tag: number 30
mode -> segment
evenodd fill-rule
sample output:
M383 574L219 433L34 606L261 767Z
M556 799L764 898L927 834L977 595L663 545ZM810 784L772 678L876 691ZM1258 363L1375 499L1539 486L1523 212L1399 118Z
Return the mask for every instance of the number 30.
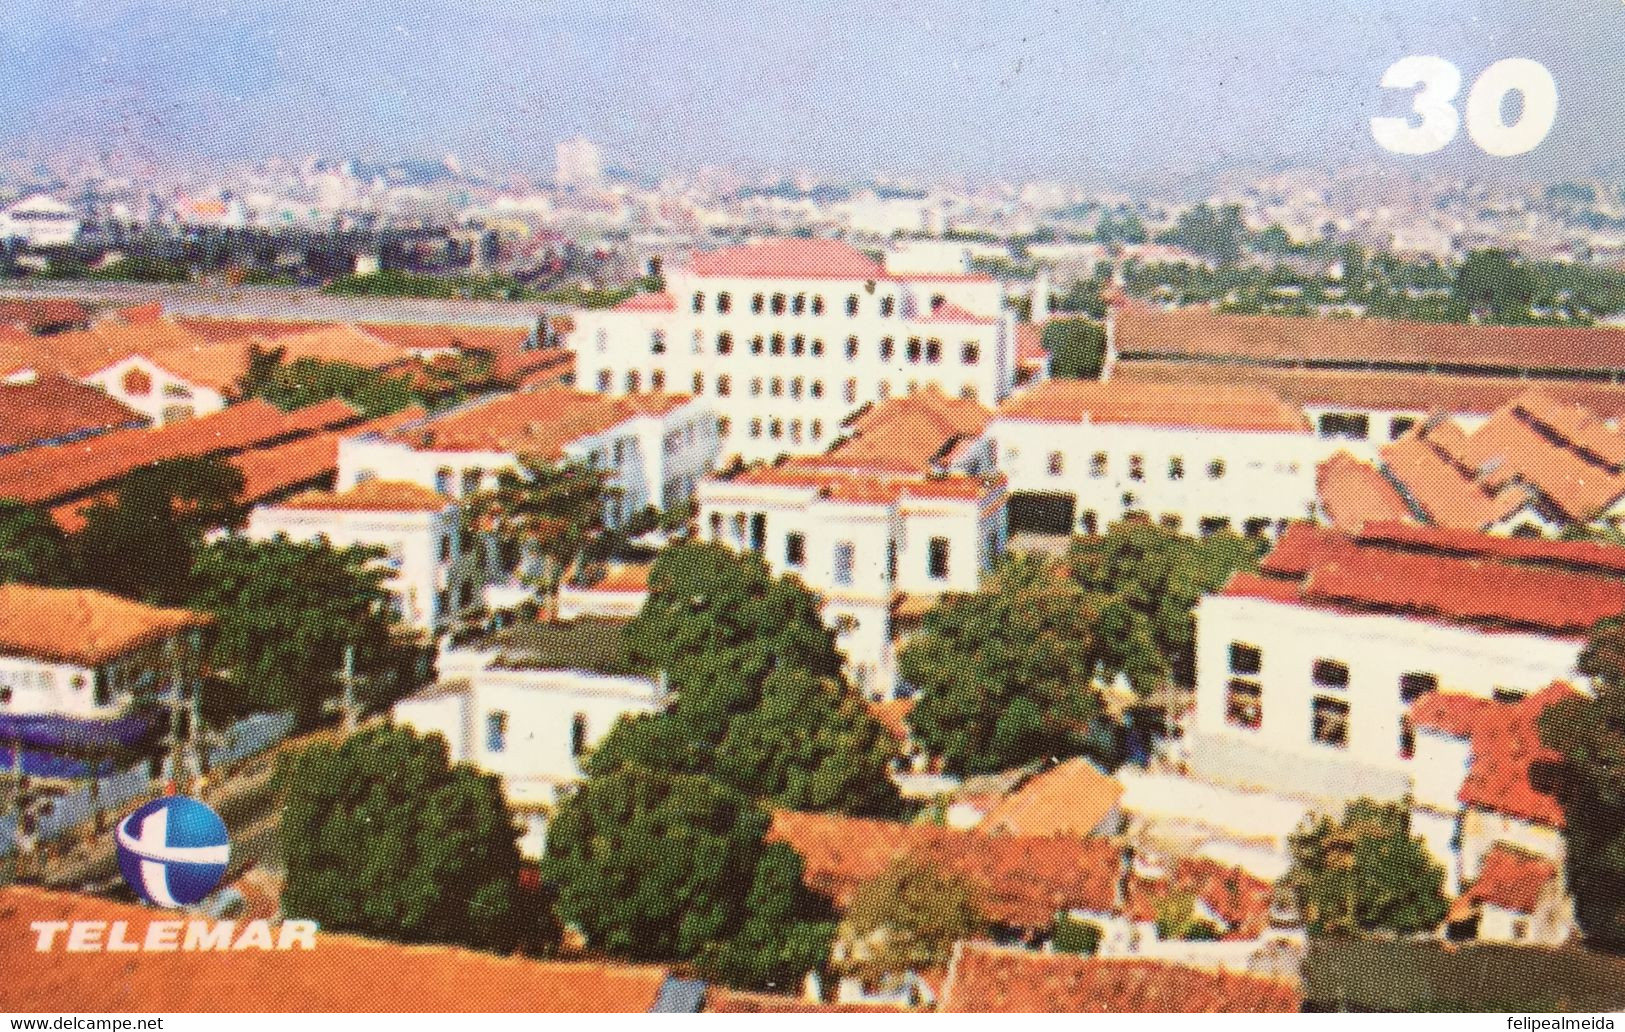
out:
M1549 134L1557 113L1557 87L1551 74L1541 63L1525 58L1507 58L1490 65L1476 80L1467 96L1465 120L1469 136L1486 154L1511 157L1531 151ZM1457 136L1460 119L1452 102L1461 87L1461 71L1449 61L1437 56L1408 56L1388 67L1380 84L1389 89L1419 89L1412 100L1412 112L1421 119L1418 125L1403 117L1372 117L1371 128L1376 142L1390 152L1409 155L1428 154L1442 149ZM1522 113L1513 125L1504 123L1501 111L1504 97L1515 90L1523 96Z

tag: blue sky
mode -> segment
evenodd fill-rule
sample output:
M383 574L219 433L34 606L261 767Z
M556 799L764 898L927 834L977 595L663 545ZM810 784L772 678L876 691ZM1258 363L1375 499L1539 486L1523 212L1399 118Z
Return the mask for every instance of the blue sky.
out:
M650 173L717 163L866 174L877 171L1056 176L1298 162L1334 166L1377 158L1366 119L1404 106L1376 85L1385 66L1408 53L1435 53L1458 63L1468 79L1501 56L1531 57L1548 64L1559 84L1557 127L1534 155L1483 165L1463 136L1446 152L1406 164L1454 162L1543 177L1619 167L1625 112L1617 100L1625 54L1607 47L1625 37L1625 4L1618 0L1380 0L1242 4L1193 0L954 0L838 0L786 3L469 0L457 3L374 0L7 0L0 38L7 87L0 102L0 138L40 146L58 139L125 151L230 157L322 152L387 157L455 152L547 169L555 140L579 131L603 143L611 162Z

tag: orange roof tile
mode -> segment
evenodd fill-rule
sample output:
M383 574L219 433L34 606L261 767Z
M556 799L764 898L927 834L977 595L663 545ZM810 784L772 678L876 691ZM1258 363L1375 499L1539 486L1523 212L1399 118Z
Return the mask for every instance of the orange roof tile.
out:
M1001 404L998 415L1001 419L1042 422L1149 425L1214 430L1300 433L1309 434L1312 430L1302 411L1271 392L1245 387L1189 387L1174 385L1128 384L1114 380L1107 382L1068 380L1046 380L1017 392Z
M1423 696L1411 705L1410 717L1415 727L1439 732L1455 738L1469 739L1479 719L1495 704L1493 700L1447 691L1433 691Z
M983 833L1022 836L1072 836L1085 837L1098 833L1116 833L1116 828L1101 830L1101 825L1115 810L1124 790L1121 782L1099 771L1089 760L1080 757L1067 760L1031 778L1015 792L1001 800L977 827Z
M1210 1013L1243 1012L1296 1013L1302 1005L1298 989L1285 982L1260 976L1200 970L1160 961L1133 959L1109 959L1063 954L1053 954L967 942L956 947L939 1010L949 1013Z
M769 240L710 251L695 251L692 256L692 271L696 276L783 278L823 278L857 280L875 280L887 278L883 264L862 251L839 241L816 239L787 238Z
M793 458L786 464L794 467L889 472L929 472L959 442L981 436L992 418L993 412L974 400L949 398L933 385L905 397L888 400L863 411L847 428L846 435L823 454Z
M950 302L943 302L935 307L925 316L914 321L922 323L962 323L991 324L997 321L989 316L978 315Z
M206 626L214 621L211 615L182 609L154 607L95 590L36 587L31 585L0 584L0 654L91 666L128 653L184 629Z
M60 439L76 433L88 436L103 432L147 424L147 418L95 388L57 376L48 375L26 384L0 383L0 449L10 450Z
M940 476L888 476L804 467L792 461L779 466L748 469L729 478L730 483L811 489L824 499L858 505L894 505L911 499L926 500L933 499L978 502L1003 491L1004 477L980 478L957 473Z
M308 491L293 496L275 505L279 509L330 511L402 512L440 512L455 505L453 500L433 490L411 482L369 479L343 492Z
M1561 756L1542 745L1538 725L1539 717L1552 705L1575 696L1576 690L1569 685L1558 681L1534 695L1514 703L1495 703L1481 714L1471 730L1472 760L1459 794L1461 803L1558 829L1566 827L1563 809L1554 797L1536 789L1530 775L1536 766L1557 762Z
M500 956L440 945L411 946L318 931L315 949L168 952L36 954L31 921L129 921L132 931L175 914L91 897L16 886L0 890L0 965L8 974L0 983L0 1010L23 1012L68 1008L90 1012L342 1012L347 1013L444 1012L648 1012L670 974L665 968L593 962L552 962Z
M230 462L244 474L243 502L251 504L333 474L337 470L339 441L343 438L371 433L386 433L426 417L426 411L417 405L401 411L333 432L320 433L284 444L246 451L233 457Z
M68 324L88 322L90 315L88 308L81 301L65 298L0 298L0 323L11 325L19 324L32 329Z
M1503 843L1496 843L1485 856L1479 876L1463 896L1469 904L1488 904L1518 913L1529 914L1534 912L1541 893L1558 875L1556 866L1544 857L1521 850Z
M1019 323L1016 327L1016 358L1018 366L1025 368L1034 368L1042 366L1050 360L1049 353L1042 343L1042 325L1030 323Z
M624 422L642 416L662 416L692 401L687 395L654 394L613 397L555 387L501 395L449 412L405 433L401 438L421 450L472 451L496 451L536 455L548 460L561 457L565 446L583 437L603 433Z
M1378 469L1357 459L1346 451L1339 451L1319 465L1316 474L1317 493L1320 506L1334 527L1341 530L1356 531L1371 521L1414 521L1409 508L1399 493Z

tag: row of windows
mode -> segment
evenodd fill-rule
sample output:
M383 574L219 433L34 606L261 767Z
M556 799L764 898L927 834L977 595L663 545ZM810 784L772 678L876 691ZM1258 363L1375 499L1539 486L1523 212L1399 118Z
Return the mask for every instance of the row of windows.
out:
M747 428L748 436L753 439L761 439L765 433L768 438L774 440L782 440L787 434L791 443L800 443L803 439L803 421L795 418L787 423L780 419L764 420L757 418L750 420ZM823 439L823 428L822 421L815 419L806 425L807 438L815 442Z
M504 753L507 749L509 725L509 714L505 711L495 710L487 713L485 725L486 748L489 753ZM572 716L570 731L570 755L575 758L581 757L586 750L588 738L588 727L586 714L578 712Z
M824 340L797 334L774 333L770 335L756 335L749 340L748 349L751 355L762 355L800 357L808 355L817 359L825 354ZM903 345L903 358L910 364L939 364L945 355L945 343L937 338L923 339L912 336ZM962 342L958 353L962 364L973 365L980 363L980 346L978 341L970 340ZM890 362L897 356L897 346L894 337L884 337L878 342L877 353L881 361ZM720 356L732 355L735 347L734 335L729 332L721 332L716 336L715 353ZM844 354L848 361L856 361L862 352L858 338L852 335L845 341ZM652 354L661 355L667 352L664 331L652 332L650 348ZM700 337L696 331L694 353L700 353Z
M777 377L769 378L755 377L748 380L747 391L750 397L761 397L764 392L771 397L786 397L798 401L805 395L812 399L822 399L825 394L824 381L816 379L809 382L801 377L787 378ZM713 393L718 397L732 397L734 388L732 374L720 374L713 380ZM850 405L858 402L859 380L849 377L843 384L842 400ZM610 393L614 388L614 372L605 368L597 374L597 388L600 393ZM639 393L643 382L641 371L626 372L624 379L626 393ZM706 382L704 373L694 372L690 382L691 392L697 396L706 392ZM665 390L666 380L663 369L650 372L651 390ZM876 383L875 394L878 399L885 400L891 396L891 383L883 380ZM980 394L974 385L967 384L960 389L959 396L966 400L976 400ZM912 380L905 385L906 394L912 395L920 389L920 381Z
M790 294L775 292L770 295L762 293L753 294L749 303L751 314L793 315L798 316L806 315L819 316L826 312L824 295L801 292ZM719 291L714 298L715 311L719 314L730 314L733 310L733 295L727 291ZM888 295L878 298L877 311L883 317L891 317L897 313L897 298ZM847 296L844 303L845 314L850 317L858 315L862 307L860 296L854 293ZM703 313L707 307L707 296L704 291L695 291L691 299L691 308L694 313ZM939 306L942 302L940 295L933 298L933 307Z
M1318 434L1325 439L1367 440L1371 435L1370 416L1359 413L1327 413L1320 416L1317 422ZM1390 418L1388 426L1388 440L1396 440L1416 426L1418 419L1412 416L1397 416Z
M760 553L766 546L767 531L765 514L736 512L732 517L731 526L733 539L740 543L748 542L751 549ZM838 586L850 586L854 580L856 561L855 543L849 541L838 541L833 547L833 581ZM930 578L945 580L950 576L950 540L945 537L931 537L927 544L927 573ZM800 532L790 532L785 535L784 564L793 569L803 569L807 560L806 536ZM887 543L885 578L888 583L896 580L898 564L897 543L890 539ZM709 519L712 540L722 539L725 519L721 512L713 512Z

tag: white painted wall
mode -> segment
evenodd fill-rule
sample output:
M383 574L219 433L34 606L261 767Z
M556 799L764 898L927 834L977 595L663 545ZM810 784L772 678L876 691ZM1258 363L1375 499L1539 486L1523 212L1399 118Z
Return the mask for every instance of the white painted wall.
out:
M197 416L208 415L222 410L227 402L219 391L184 380L142 356L130 356L104 369L81 378L81 382L98 388L117 400L151 418L155 426L170 424ZM142 374L150 383L150 389L139 393L128 390Z

